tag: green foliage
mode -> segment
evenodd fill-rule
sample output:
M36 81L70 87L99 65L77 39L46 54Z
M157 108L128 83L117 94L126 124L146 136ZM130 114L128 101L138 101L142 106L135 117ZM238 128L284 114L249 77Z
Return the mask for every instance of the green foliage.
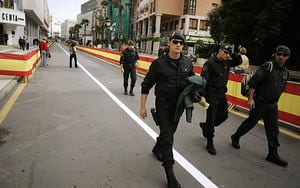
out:
M160 41L160 37L154 37L153 40L153 42L159 42Z
M205 44L200 40L198 40L195 46L196 49L195 52L196 53L198 57L202 58L206 58L206 59L210 58L212 54L216 52L216 44Z
M290 47L292 52L291 60L296 59L294 51L299 50L299 34L299 27L296 27L298 20L296 22L296 17L299 17L299 12L296 8L296 0L262 0L258 1L248 0L223 0L221 5L211 11L208 15L208 21L207 23L210 28L212 38L218 43L223 42L227 42L237 45L235 46L241 45L246 47L248 51L248 55L251 64L261 64L269 59L275 48L279 44L284 44ZM298 39L298 43L296 42L295 38ZM298 57L299 59L299 51L298 53Z

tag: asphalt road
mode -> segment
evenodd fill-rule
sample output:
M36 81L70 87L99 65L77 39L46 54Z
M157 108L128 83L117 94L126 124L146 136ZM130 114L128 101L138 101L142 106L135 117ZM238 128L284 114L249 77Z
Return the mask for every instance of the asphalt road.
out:
M143 121L139 117L140 84L142 77L138 78L137 85L135 89L136 96L123 96L122 77L119 67L112 65L78 51L79 69L69 68L69 56L65 46L55 43L51 48L52 57L48 68L39 67L27 84L19 83L15 91L5 100L1 102L1 114L7 114L0 126L0 188L110 188L146 188L167 187L162 166L153 156L151 151L158 133L158 129L150 116ZM186 188L211 187L246 188L251 187L274 188L281 187L300 188L300 145L297 139L281 134L280 139L281 146L279 150L280 155L290 163L287 168L280 167L266 161L267 147L264 129L262 126L257 126L241 139L241 150L236 150L231 147L230 136L235 130L243 119L233 114L229 114L229 119L216 129L215 146L217 150L217 156L212 156L205 151L205 140L202 136L198 123L205 119L205 110L196 105L193 115L193 123L186 123L184 114L176 133L174 148L176 163L174 167L179 182ZM148 113L154 105L153 90L148 99Z

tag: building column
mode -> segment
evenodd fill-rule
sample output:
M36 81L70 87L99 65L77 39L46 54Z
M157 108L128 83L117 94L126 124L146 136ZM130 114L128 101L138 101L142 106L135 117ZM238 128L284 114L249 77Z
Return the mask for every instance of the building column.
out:
M149 37L153 37L152 30L152 21L151 17L148 17L148 27L147 38ZM146 53L151 54L152 52L152 39L151 41L147 41L146 44Z
M140 28L141 26L141 22L139 22L141 21L137 22L137 31L136 36L138 39L141 38Z
M142 36L140 37L145 38L146 38L146 19L145 19L143 20L142 21ZM143 41L141 43L141 48L142 52L144 52L145 54L146 48L146 43L147 42Z
M185 21L183 30L183 34L185 35L189 35L189 17L185 17Z
M154 38L159 37L161 36L160 31L161 22L161 18L162 14L156 14L155 21L155 29ZM153 52L151 52L155 55L159 54L158 53L158 52L160 45L160 41L155 41L157 42L153 42Z

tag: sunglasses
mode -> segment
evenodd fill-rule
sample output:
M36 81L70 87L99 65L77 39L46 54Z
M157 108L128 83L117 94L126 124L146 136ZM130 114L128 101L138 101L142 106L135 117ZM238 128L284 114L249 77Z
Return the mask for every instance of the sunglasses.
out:
M228 55L229 54L230 56L231 53L230 52L223 49L223 52Z
M276 55L279 56L283 56L284 57L289 56L289 54L283 53L281 53L277 52Z
M184 42L182 40L178 40L174 39L173 38L172 43L176 45L179 43L181 45L183 45Z

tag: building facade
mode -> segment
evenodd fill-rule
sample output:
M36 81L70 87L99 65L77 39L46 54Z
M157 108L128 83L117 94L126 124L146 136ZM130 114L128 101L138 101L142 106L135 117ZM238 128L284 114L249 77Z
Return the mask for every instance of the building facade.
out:
M2 15L0 19L0 44L3 44L13 46L18 46L19 37L25 37L30 44L32 44L35 38L39 39L43 37L47 37L48 36L50 20L49 11L48 7L47 0L20 0L16 1L6 0L2 0L0 6L0 14ZM8 38L7 43L3 40L7 37Z
M72 27L74 27L74 26L77 22L76 20L68 19L69 20L65 20L62 24L61 22L61 39L64 40L68 40L70 37L69 29Z
M209 36L210 38L209 29L206 25L207 15L214 7L218 6L222 2L219 0L171 0L167 1L163 0L136 0L135 8L137 9L136 22L136 27L135 34L137 38L140 42L140 46L141 50L147 53L153 53L157 55L159 47L163 42L173 31L178 30L182 32L185 36L188 42L194 42L201 39L206 41Z

